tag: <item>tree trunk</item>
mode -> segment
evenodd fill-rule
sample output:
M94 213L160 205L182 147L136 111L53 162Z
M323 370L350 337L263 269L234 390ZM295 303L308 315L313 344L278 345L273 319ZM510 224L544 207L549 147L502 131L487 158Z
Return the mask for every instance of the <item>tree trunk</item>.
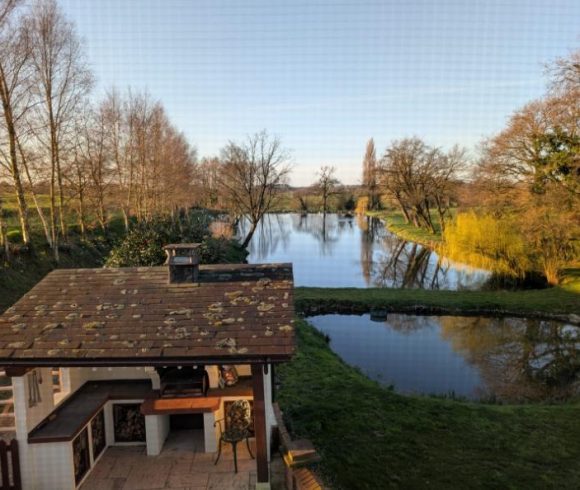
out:
M104 233L106 230L106 211L105 211L103 202L102 198L99 198L98 213L98 220L101 228Z
M123 206L122 211L123 218L125 230L128 234L129 230L129 217L128 212Z
M23 243L28 246L30 245L30 236L27 206L17 161L16 158L16 154L15 145L13 145L12 137L10 137L10 145L11 171L14 182L14 187L17 201L19 217Z
M56 130L54 122L54 117L52 107L52 102L51 98L48 98L48 105L51 145L51 167L50 190L50 212L51 236L55 261L59 262L58 239L58 234L56 204L56 189L59 167L57 160L57 156L58 152L56 138Z
M395 197L404 216L406 222L408 225L411 221L411 217L409 215L408 211L403 203L401 198L398 196Z
M1 208L0 210L0 242L4 250L4 254L6 262L10 262L10 248L7 233L7 228L5 223L1 216Z
M58 142L55 142L56 154L57 182L58 188L59 210L60 234L64 241L67 234L65 218L64 191L62 172L60 162L60 154L58 146Z
M48 225L42 209L39 204L31 176L25 156L19 141L17 140L19 151L21 157L21 161L27 178L28 183L30 187L30 192L38 215L42 225L46 240L50 247L52 247L52 242Z
M85 207L84 190L81 183L79 183L79 224L82 238L84 239L86 234L85 213Z
M9 145L10 171L12 178L17 202L19 218L23 243L30 246L30 231L28 217L28 211L17 159L17 138L12 109L10 102L8 89L5 82L4 71L0 65L0 96L2 99L2 104Z
M50 190L50 223L51 239L54 257L55 261L58 262L59 260L58 242L57 223L56 211L55 178L56 169L53 161L51 167Z
M243 242L242 243L242 248L246 248L251 240L257 228L259 221L256 221L252 219L250 229L247 234Z

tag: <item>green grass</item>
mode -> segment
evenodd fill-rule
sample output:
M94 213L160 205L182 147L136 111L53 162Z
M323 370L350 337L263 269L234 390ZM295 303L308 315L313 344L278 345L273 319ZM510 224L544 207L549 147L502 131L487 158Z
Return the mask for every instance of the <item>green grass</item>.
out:
M565 290L569 292L580 294L580 268L570 268L565 270L564 269L560 287Z
M14 258L11 264L0 268L0 313L9 307L28 291L49 272L57 266L53 259L52 252L48 247L36 248L34 257L26 255ZM59 268L74 268L97 267L101 266L111 246L104 240L80 241L72 242L60 252Z
M14 193L7 193L0 196L2 200L2 208L12 211L17 211L18 207L16 198ZM46 211L48 211L50 207L50 196L47 194L38 194L36 197L41 208L42 208ZM30 212L34 211L33 208L34 203L33 199L32 194L26 194L26 201L30 207Z
M436 233L432 233L424 228L417 228L412 224L406 223L403 214L399 211L387 210L381 211L369 211L366 215L377 217L385 221L387 228L395 234L406 240L413 241L434 248L438 245L443 243L443 240L439 223L435 213L432 213L432 218L436 229Z
M428 313L483 315L505 315L539 317L556 317L574 314L580 315L580 273L569 279L563 286L540 290L492 291L444 291L374 288L365 289L351 288L295 288L295 303L298 311L310 313L347 312L367 312L373 309L386 309L390 311Z
M320 469L333 488L352 489L420 488L463 489L468 488L575 489L580 487L580 404L507 406L487 405L426 397L402 396L382 387L342 362L329 348L320 334L304 321L297 321L298 352L293 360L276 369L282 383L277 396L289 428L295 437L310 438L323 458Z

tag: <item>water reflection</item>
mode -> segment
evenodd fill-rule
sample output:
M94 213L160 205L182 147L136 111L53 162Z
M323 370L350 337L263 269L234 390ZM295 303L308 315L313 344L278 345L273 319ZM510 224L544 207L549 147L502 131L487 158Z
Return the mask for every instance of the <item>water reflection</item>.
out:
M334 214L271 214L266 216L248 247L250 254L248 259L250 263L267 262L293 262L296 286L342 287L381 287L443 289L481 289L490 276L489 272L464 266L442 259L434 252L415 243L402 240L386 230L379 219L367 217L344 217ZM243 235L247 228L247 223L241 222L239 236Z
M451 317L416 316L392 314L385 323L371 321L369 316L328 315L313 317L308 320L331 338L331 348L347 362L361 368L364 373L386 385L394 385L398 391L440 395L451 394L476 399L496 399L513 402L566 399L580 394L580 327L549 321L511 318Z

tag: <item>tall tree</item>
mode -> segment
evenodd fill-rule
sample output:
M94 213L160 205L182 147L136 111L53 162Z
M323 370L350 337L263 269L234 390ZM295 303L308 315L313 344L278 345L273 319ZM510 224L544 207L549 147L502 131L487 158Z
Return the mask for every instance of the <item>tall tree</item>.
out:
M378 168L375 145L372 137L367 143L365 154L363 161L363 177L362 182L367 194L368 200L368 209L372 210L376 210L380 208L380 199L378 181Z
M50 218L52 243L56 259L58 260L58 227L62 237L66 234L63 158L62 153L65 137L73 124L75 112L92 86L92 75L86 64L82 47L73 25L64 17L55 0L37 0L28 19L26 28L31 40L31 58L35 79L35 88L38 96L42 103L37 106L34 120L31 125L40 142L49 153L50 168L49 175L51 216ZM58 200L58 226L57 223L57 198Z
M280 188L286 184L290 169L290 159L288 150L284 149L280 140L276 137L270 137L265 130L247 138L243 143L230 142L222 151L222 171L219 176L220 186L229 206L238 216L248 218L250 225L242 244L245 248L248 245L262 217L274 207Z
M28 64L30 53L28 38L19 19L15 19L20 2L16 0L0 0L0 97L2 112L2 132L6 134L7 150L0 146L0 154L3 158L0 162L9 172L11 176L17 204L22 238L24 244L30 245L30 230L27 205L22 176L22 164L19 160L18 143L19 133L22 128L23 119L30 107L30 73L28 69Z

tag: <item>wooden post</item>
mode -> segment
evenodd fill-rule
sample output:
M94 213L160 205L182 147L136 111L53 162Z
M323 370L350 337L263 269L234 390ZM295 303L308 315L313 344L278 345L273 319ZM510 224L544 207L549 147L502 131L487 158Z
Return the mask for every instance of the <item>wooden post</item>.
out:
M8 446L4 440L0 440L0 460L2 487L2 489L10 489L10 481L8 461L7 453L8 451Z
M269 482L269 474L267 448L266 420L265 413L264 387L263 364L252 364L251 367L253 386L253 399L254 423L256 443L257 477L257 484L263 483L266 484Z
M13 479L13 488L16 490L21 490L22 486L21 482L20 469L20 465L18 447L18 441L15 439L13 439L10 444L11 459Z

